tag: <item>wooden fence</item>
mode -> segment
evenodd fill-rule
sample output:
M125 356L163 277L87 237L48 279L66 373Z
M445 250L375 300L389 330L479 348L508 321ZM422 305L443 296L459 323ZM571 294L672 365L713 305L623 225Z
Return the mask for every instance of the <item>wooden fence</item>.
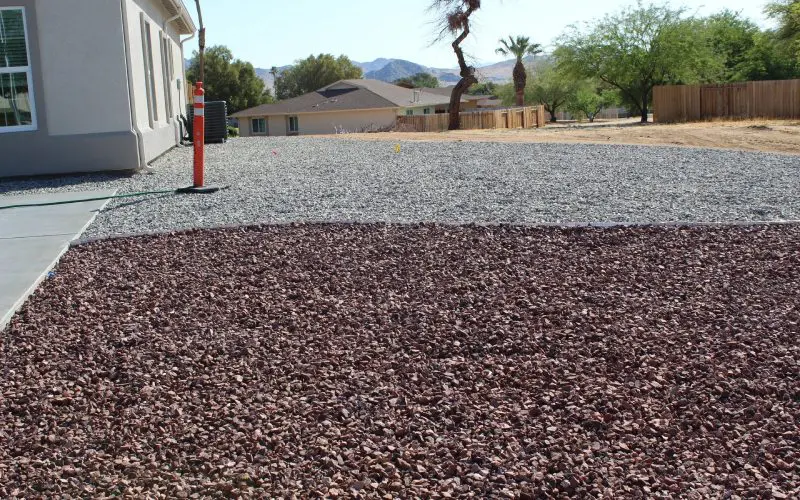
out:
M766 81L711 85L663 86L655 87L653 95L653 105L654 121L663 123L708 120L716 118L747 119L761 118L778 119L800 119L800 79L794 80Z
M460 112L461 125L460 130L489 129L538 128L545 125L545 114L543 106L536 106L532 107L514 108L475 111ZM397 129L406 132L412 131L417 132L440 132L448 129L449 121L449 113L412 116L400 116L397 120Z

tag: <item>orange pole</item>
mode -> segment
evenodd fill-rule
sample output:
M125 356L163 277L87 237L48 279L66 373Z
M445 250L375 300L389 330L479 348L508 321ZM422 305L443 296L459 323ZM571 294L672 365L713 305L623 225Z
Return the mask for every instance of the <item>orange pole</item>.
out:
M197 82L194 92L194 109L193 132L194 158L194 187L199 188L204 186L204 139L205 117L205 108L203 82Z

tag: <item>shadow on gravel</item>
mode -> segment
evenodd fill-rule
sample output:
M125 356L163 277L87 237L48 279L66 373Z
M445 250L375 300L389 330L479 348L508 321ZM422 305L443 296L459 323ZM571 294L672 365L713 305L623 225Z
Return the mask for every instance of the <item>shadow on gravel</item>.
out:
M7 178L0 178L0 194L12 192L16 194L23 194L21 192L45 189L52 189L84 185L88 188L92 188L94 184L101 184L120 180L129 179L135 175L135 171L122 171L115 173L91 173L64 175L40 176L17 177Z
M136 198L131 201L116 203L116 204L105 206L107 207L97 212L112 212L121 209L139 205L144 203L167 198L178 196L177 194L173 193L168 193L168 194L144 196L140 198Z

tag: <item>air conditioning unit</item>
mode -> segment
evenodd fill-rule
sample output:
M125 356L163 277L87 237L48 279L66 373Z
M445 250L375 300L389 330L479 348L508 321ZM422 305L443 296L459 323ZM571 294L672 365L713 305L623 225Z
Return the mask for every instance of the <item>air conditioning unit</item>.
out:
M207 101L205 104L205 143L224 143L227 139L227 105L225 101ZM194 117L194 109L192 105L188 105L188 119L189 127L192 128ZM192 130L189 130L189 136L192 137Z

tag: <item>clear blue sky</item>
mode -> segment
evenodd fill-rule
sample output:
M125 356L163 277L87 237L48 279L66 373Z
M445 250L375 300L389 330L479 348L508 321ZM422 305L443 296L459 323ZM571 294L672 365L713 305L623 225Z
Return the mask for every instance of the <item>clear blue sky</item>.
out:
M226 44L237 57L263 68L290 64L297 59L320 53L345 54L355 61L364 62L381 57L407 59L427 66L447 68L457 66L450 46L446 43L430 44L436 33L432 24L433 14L426 10L431 0L205 0L201 0L207 32L207 45ZM536 42L547 46L570 24L594 19L634 3L634 0L485 0L482 9L474 16L473 35L464 46L478 64L497 62L502 59L494 54L498 38L512 34L526 34ZM762 12L767 0L698 0L670 3L687 7L689 11L704 15L726 8L740 12L763 27L771 25ZM195 13L194 0L184 0L190 11ZM188 44L187 58L197 46L194 41Z

